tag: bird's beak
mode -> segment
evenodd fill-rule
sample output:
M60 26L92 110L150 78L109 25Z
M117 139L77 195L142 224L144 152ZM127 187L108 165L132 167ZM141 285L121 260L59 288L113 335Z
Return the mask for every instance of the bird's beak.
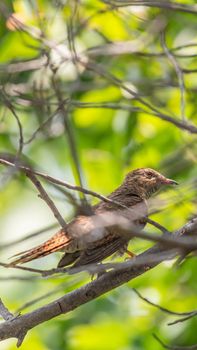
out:
M163 184L170 185L177 185L179 184L175 181L171 179L165 178L163 179L162 180Z

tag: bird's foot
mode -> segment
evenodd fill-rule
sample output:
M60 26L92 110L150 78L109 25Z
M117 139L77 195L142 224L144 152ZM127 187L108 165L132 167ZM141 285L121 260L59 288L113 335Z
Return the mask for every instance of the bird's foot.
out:
M90 271L91 281L95 278L96 278L96 279L100 277L107 272L105 268L103 267L102 263L99 263L98 265L97 263L98 269L99 270L91 273Z
M125 251L125 252L128 256L126 259L126 260L135 258L136 256L134 253L128 250Z

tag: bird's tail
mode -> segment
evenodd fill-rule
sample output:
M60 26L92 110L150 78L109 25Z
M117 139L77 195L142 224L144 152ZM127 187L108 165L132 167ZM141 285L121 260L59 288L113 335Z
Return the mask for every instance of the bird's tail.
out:
M40 245L26 251L21 252L13 256L13 257L18 256L18 258L14 260L10 263L10 266L14 266L18 264L22 264L33 260L38 258L43 257L49 254L60 250L64 247L69 244L70 240L63 230L61 230L51 238Z

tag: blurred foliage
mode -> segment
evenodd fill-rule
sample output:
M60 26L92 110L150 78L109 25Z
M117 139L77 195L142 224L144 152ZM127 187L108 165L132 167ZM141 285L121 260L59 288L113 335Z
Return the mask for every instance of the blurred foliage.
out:
M68 137L68 126L76 148L84 186L103 194L107 194L119 185L127 171L139 167L152 167L181 183L178 188L159 193L152 203L153 218L171 231L178 229L196 213L197 144L195 135L160 118L142 103L141 99L163 113L185 124L195 124L197 108L196 93L197 89L196 76L197 53L196 14L159 8L140 6L113 7L101 1L85 1L8 0L0 6L1 17L0 26L0 68L1 94L0 117L0 151L17 154L19 142L19 131L17 121L9 106L14 109L21 123L24 139L23 155L40 170L73 183L79 181ZM166 324L175 319L139 299L132 290L132 286L139 289L143 295L169 309L180 312L188 311L197 308L195 296L197 291L196 276L197 263L192 257L177 268L171 262L165 263L124 286L66 315L50 321L30 331L21 349L54 350L123 350L162 349L161 345L151 335L156 332L167 344L191 345L197 341L195 318L172 326ZM6 243L53 223L54 217L37 196L36 191L24 176L11 172L1 166L1 191L0 212L1 242ZM54 294L26 309L31 310L85 283L90 278L86 275L25 281L13 279L17 276L28 276L16 271L1 269L1 282L0 295L10 310L15 310L28 301L54 290ZM67 220L74 214L74 210L63 194L46 183L46 188ZM43 241L43 235L2 251L2 260L6 261L10 255ZM34 262L32 266L47 268L56 264L58 257L53 256ZM135 239L131 248L138 254L151 244ZM1 343L1 350L11 350L16 348L14 339ZM183 0L178 2L192 7L196 1ZM180 89L180 71L184 85L184 89ZM134 91L134 95L130 94L125 87ZM177 64L173 64L170 52ZM161 41L165 31L165 42ZM146 227L153 232L153 227Z

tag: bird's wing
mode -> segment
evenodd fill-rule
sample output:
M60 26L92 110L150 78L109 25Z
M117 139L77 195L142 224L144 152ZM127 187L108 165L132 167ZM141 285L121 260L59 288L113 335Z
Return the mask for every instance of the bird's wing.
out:
M116 223L112 221L112 225L107 227L106 232L107 234L103 238L92 244L87 244L86 249L82 250L79 257L73 266L79 266L99 262L110 256L125 247L128 243L131 238L122 230L118 224L116 227ZM131 194L125 198L124 196L124 203L129 209L133 209L133 211L121 209L115 210L113 204L109 203L102 202L98 205L94 207L96 214L102 214L110 216L110 213L115 213L113 219L123 217L130 221L136 225L138 229L142 229L145 225L146 221L144 219L147 214L147 205L145 201L141 198L135 195ZM111 199L114 199L118 201L118 198L114 198L114 195L111 195Z
M110 235L105 238L105 241L103 240L99 243L94 248L90 248L85 250L81 252L80 256L77 260L75 264L73 265L74 267L79 266L100 262L113 254L123 247L128 241L123 238L119 237L115 237Z
M69 253L67 252L63 255L59 262L57 266L59 268L67 266L73 264L79 257L81 253L80 251L76 251L76 252Z

